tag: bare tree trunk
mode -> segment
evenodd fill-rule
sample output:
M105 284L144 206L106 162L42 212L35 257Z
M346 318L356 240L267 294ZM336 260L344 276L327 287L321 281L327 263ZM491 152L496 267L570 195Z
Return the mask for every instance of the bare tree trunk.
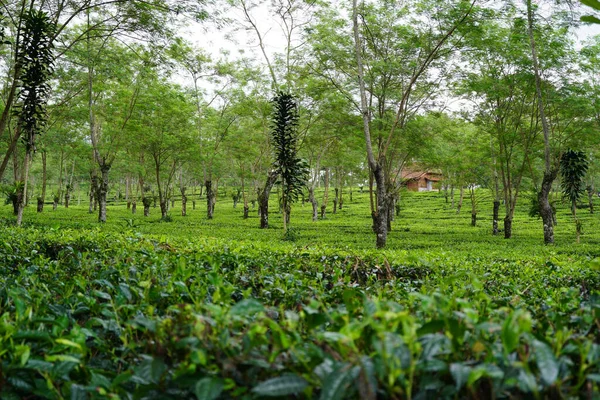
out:
M333 214L336 214L337 210L339 194L339 189L337 188L334 189L335 193L335 196L333 202Z
M475 189L471 184L470 189L471 210L471 226L475 227L476 226L477 216L477 205Z
M260 221L260 229L267 229L269 226L268 218L269 216L269 198L270 192L277 179L277 173L274 171L270 171L267 178L264 188L258 190L258 198Z
M538 200L540 207L540 213L543 222L544 240L545 244L554 244L553 218L553 214L549 199L549 195L554 181L558 173L557 168L551 167L550 136L550 128L545 113L542 92L542 85L538 58L535 40L533 30L533 10L531 0L526 0L528 24L528 33L530 44L535 79L536 93L539 114L542 125L542 129L544 137L544 154L545 168L540 192L538 194Z
M589 208L591 214L594 214L594 212L593 195L594 189L592 185L588 185L586 189L588 194L588 198Z
M137 204L137 202L135 198L134 198L131 203L131 210L132 214L136 214Z
M98 193L97 197L99 214L98 217L98 222L102 223L106 223L107 213L107 204L108 182L108 176L111 166L110 164L104 164L100 166L101 175L100 179L98 183L97 193Z
M464 196L464 187L465 186L461 185L460 190L459 203L458 201L457 209L456 213L459 214L462 207Z
M47 154L45 150L42 150L41 154L42 160L42 189L41 196L37 200L37 212L42 212L44 206L46 194L47 186Z
M388 226L389 201L385 186L385 175L383 166L378 164L374 172L374 177L376 185L377 202L377 210L372 213L373 225L373 229L376 235L376 248L384 248L387 242Z
M512 216L513 215L509 214L505 216L504 221L504 238L509 240L512 236Z
M553 229L554 225L554 217L552 208L549 201L549 196L553 182L556 177L557 171L551 171L548 174L545 170L543 177L540 191L538 194L538 200L540 207L540 213L543 222L544 238L544 244L554 244L554 233Z
M213 189L212 181L210 180L206 180L205 183L207 202L207 218L209 219L213 219L215 203L216 201L216 195Z
M143 197L142 201L144 210L144 217L148 217L149 215L150 207L152 203L152 199L149 197Z
M57 195L59 199L59 203L62 196L63 177L64 167L64 149L62 148L61 147L60 158L60 159L59 182L58 180L59 185Z
M22 184L17 191L18 207L17 214L17 218L16 225L21 227L22 221L23 213L26 201L27 188L29 173L29 168L31 156L32 148L27 148L24 159L22 178Z
M318 203L314 195L314 187L312 186L308 188L309 194L309 201L311 202L312 208L312 218L313 222L318 220Z
M330 170L329 168L325 168L325 175L324 180L325 178L324 187L324 193L321 208L321 219L324 219L325 217L328 200L329 190L330 176Z
M4 173L7 167L8 163L12 155L13 159L17 156L15 151L21 134L21 130L18 125L12 138L8 149L0 166L0 180L4 175Z
M89 207L88 211L91 215L95 210L95 204L97 196L98 186L98 180L97 175L95 170L90 172L90 182L89 203Z
M497 235L499 233L498 224L499 215L500 201L498 200L494 200L493 205L493 229L492 233L493 235Z

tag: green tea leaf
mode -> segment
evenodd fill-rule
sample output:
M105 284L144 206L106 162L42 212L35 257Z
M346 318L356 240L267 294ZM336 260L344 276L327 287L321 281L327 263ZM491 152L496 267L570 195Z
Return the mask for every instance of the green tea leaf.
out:
M218 398L221 394L223 390L223 383L221 379L210 377L205 377L198 381L194 387L194 393L198 400L214 400Z
M295 395L300 393L308 386L308 382L302 377L295 375L285 375L264 381L252 389L252 392L260 396L275 397Z
M558 376L559 368L556 358L550 347L545 343L537 340L533 340L532 345L535 351L535 357L542 381L545 385L550 386L554 384Z

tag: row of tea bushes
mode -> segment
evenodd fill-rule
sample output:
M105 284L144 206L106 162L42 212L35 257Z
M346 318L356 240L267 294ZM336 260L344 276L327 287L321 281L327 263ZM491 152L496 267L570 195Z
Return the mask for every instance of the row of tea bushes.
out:
M433 253L416 256L407 252L359 252L275 245L268 247L213 240L170 243L132 235L111 234L100 231L69 231L5 228L0 235L0 397L4 399L42 398L57 399L119 398L123 399L316 398L322 399L555 398L600 398L600 280L597 261L556 255L550 259Z

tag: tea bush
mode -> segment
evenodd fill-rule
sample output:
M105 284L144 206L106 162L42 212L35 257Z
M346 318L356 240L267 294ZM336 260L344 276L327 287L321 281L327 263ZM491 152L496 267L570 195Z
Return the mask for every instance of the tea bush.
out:
M212 226L200 217L160 224L135 217L136 224L115 223L99 227L89 221L83 209L61 210L41 216L28 215L33 222L26 228L10 227L9 207L4 208L5 226L0 236L0 398L98 399L103 398L140 399L316 398L320 399L557 398L600 398L600 278L597 236L584 234L581 245L544 247L529 239L525 227L514 242L483 235L484 227L471 229L436 195L405 195L403 211L392 235L410 242L382 251L371 250L366 244L353 246L352 229L369 223L365 217L351 216L353 204L324 221L298 223L300 234L293 243L282 241L281 229L268 229L252 241L243 239L245 226L227 228L235 239L225 239L225 226L201 237L194 228ZM310 236L316 227L334 233L336 237ZM522 226L540 224L522 214ZM356 236L372 240L367 227ZM64 218L59 229L47 220ZM226 225L238 216L227 215L220 222ZM431 224L436 217L450 222ZM594 224L594 216L587 216L587 224Z

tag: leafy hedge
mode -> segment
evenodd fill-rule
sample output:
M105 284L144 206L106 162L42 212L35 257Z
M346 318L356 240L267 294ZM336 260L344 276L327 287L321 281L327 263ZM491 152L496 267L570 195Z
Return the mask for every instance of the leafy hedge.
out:
M288 247L277 249L212 240L171 244L133 235L111 233L5 228L0 235L0 399L44 398L200 399L269 397L335 399L350 398L380 399L497 398L600 398L600 280L597 261L584 259L511 259L470 257L454 258L442 252L420 260L407 252L383 253Z

